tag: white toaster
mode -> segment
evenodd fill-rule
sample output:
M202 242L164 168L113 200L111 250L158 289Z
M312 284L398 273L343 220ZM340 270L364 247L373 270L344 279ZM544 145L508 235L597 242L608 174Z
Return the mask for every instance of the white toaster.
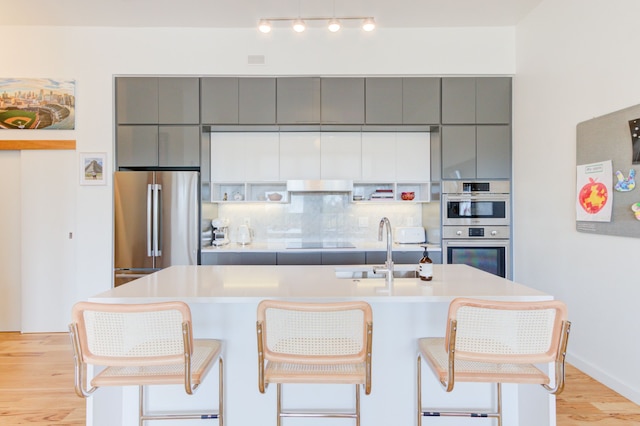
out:
M425 243L425 229L422 227L396 227L394 231L394 242L401 244L408 244Z

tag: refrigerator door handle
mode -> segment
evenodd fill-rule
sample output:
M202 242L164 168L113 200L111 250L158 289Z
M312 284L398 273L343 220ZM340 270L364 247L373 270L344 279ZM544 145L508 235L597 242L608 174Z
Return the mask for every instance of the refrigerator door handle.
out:
M161 203L162 193L161 195L162 188L162 184L154 184L153 203L154 208L153 215L153 237L154 235L153 244L153 248L154 256L162 256L161 247L161 243L162 239L160 234L161 230L160 222L161 220Z
M147 253L147 257L153 257L152 246L152 237L153 233L152 222L153 218L152 217L152 209L153 201L152 199L153 185L148 183L147 188L147 223L146 241Z

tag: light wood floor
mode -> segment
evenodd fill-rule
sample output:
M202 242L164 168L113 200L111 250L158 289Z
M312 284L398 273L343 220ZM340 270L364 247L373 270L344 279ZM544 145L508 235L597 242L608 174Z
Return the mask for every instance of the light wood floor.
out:
M68 336L62 333L50 334L36 334L0 333L0 425L21 425L21 424L54 426L61 425L84 425L84 400L76 396L73 387L73 366L71 348ZM610 390L573 367L568 366L566 390L557 398L557 426L621 426L640 425L640 407Z

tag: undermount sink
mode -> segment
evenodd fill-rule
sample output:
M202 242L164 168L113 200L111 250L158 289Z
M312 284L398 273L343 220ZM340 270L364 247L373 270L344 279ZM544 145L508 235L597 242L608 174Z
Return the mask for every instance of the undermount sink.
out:
M386 278L386 272L374 272L374 266L369 266L367 267L352 267L336 268L335 273L337 278L346 279L357 279ZM418 278L419 276L415 266L413 265L396 265L393 274L393 278ZM381 268L384 266L377 266L375 268Z

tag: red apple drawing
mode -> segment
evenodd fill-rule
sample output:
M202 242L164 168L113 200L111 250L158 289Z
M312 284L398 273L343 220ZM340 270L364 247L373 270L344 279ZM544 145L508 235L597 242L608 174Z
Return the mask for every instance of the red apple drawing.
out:
M579 193L579 202L582 208L589 214L597 214L605 205L608 198L608 194L607 187L603 183L597 182L592 178L589 178L589 182L583 186Z

